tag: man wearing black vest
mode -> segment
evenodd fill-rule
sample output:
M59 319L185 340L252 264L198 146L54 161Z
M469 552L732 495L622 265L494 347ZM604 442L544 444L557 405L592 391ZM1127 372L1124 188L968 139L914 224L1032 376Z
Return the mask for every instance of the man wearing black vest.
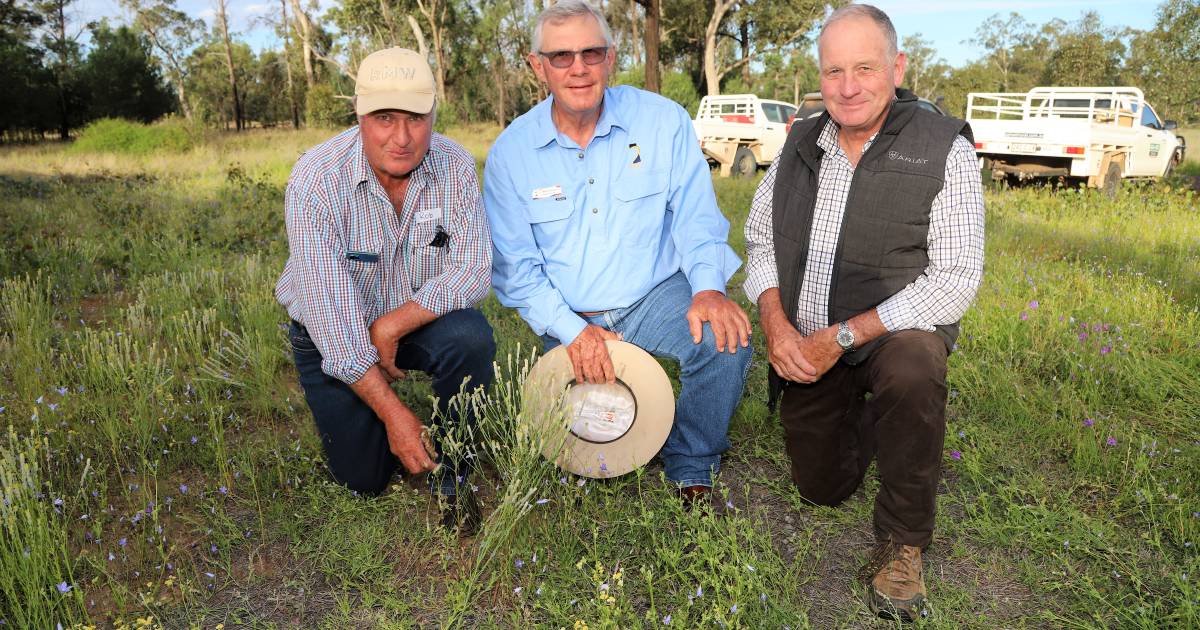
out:
M872 610L883 617L909 621L924 614L925 589L921 551L931 542L945 426L946 361L958 332L957 323L973 299L982 275L984 210L979 171L968 124L918 108L914 94L900 87L906 62L889 17L875 7L855 3L833 12L823 25L818 42L822 95L828 113L795 123L786 143L756 192L747 224L747 295L758 303L770 361L772 401L782 392L780 411L794 482L803 497L814 504L836 506L856 491L872 458L876 457L881 484L874 506L875 551L861 574Z

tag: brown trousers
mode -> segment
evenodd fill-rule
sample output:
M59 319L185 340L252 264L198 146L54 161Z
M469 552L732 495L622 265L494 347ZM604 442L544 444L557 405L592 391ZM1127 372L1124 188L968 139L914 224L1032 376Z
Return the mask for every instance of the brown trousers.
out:
M885 337L864 362L853 367L839 362L814 384L788 383L783 391L779 414L785 431L786 447L792 463L792 478L802 496L813 504L837 506L857 490L873 456L877 461L881 486L874 503L874 527L876 540L925 547L931 541L935 520L936 490L939 479L945 426L947 348L941 338L932 333L907 329Z

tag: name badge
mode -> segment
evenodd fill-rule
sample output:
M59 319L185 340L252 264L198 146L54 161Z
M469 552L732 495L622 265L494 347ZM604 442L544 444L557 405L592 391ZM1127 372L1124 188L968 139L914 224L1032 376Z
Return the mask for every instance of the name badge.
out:
M347 260L358 261L366 263L371 263L378 262L380 254L372 252L352 251L348 251L346 255Z
M534 189L532 192L532 199L535 200L562 196L562 185L555 185L553 186Z
M435 209L421 210L417 212L414 219L415 223L425 223L436 220L441 217L441 208L433 208Z

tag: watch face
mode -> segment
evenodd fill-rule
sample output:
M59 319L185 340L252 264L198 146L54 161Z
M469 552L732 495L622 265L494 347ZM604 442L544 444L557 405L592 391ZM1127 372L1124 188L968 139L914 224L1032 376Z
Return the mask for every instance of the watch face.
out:
M852 348L854 341L853 333L848 329L843 329L839 330L836 336L836 341L845 349Z

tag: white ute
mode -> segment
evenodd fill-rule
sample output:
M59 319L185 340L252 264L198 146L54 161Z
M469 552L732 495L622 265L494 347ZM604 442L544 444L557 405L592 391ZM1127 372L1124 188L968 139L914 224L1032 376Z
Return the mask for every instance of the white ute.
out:
M991 171L994 180L1011 175L1020 179L1061 177L1075 179L1113 195L1122 178L1155 178L1167 175L1182 158L1182 142L1171 130L1176 127L1175 121L1161 121L1137 87L1038 87L1026 93L972 93L968 94L967 121L971 124L982 169Z
M770 165L786 140L789 125L798 107L786 102L761 99L752 94L706 96L702 98L693 125L706 158L719 165L721 176L752 176L760 165Z

